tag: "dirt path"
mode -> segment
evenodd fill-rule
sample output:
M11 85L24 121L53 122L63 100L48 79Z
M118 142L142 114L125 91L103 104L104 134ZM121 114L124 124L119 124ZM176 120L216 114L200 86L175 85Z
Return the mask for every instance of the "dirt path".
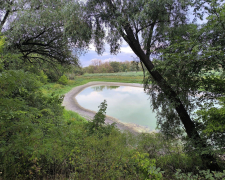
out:
M134 83L128 83L110 82L90 82L84 85L78 86L77 86L67 93L65 95L62 105L65 106L65 109L77 112L79 114L83 117L89 120L92 120L96 112L84 108L79 105L75 97L83 90L88 87L98 85L120 86L127 86L138 87L143 88L143 85ZM112 117L108 116L106 116L106 118L105 122L109 124L116 122L116 126L121 130L128 130L135 133L140 132L146 132L149 130L148 129L142 126L136 125L138 124L127 123L123 123Z

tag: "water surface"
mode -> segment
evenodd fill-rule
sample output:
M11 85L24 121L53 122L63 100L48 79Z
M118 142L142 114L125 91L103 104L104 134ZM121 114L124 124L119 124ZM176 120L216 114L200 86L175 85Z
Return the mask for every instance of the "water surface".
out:
M76 96L77 102L83 107L95 111L99 110L98 106L105 100L107 101L107 109L106 114L115 118L124 123L132 123L146 127L150 129L150 130L154 130L156 126L156 114L151 110L149 96L144 92L143 88L134 87L126 86L92 86L85 89Z

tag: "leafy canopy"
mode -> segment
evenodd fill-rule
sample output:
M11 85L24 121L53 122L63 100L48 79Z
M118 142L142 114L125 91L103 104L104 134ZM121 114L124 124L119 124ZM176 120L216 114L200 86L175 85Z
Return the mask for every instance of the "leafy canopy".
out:
M47 61L50 63L73 63L78 64L77 55L87 47L89 43L89 36L80 36L79 32L83 32L83 34L88 34L88 26L82 19L83 14L78 3L73 1L47 0L22 0L14 1L8 0L0 3L0 12L3 17L0 22L1 23L0 30L7 38L8 43L6 48L12 52L20 52L22 60L28 61L32 63L37 62L41 63ZM72 53L71 49L73 46L74 52ZM82 28L86 28L85 32Z

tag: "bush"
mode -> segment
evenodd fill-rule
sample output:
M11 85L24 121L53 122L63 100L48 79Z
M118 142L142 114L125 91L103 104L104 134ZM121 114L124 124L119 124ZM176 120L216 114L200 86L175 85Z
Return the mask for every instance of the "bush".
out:
M142 153L136 152L133 157L134 158L136 163L137 163L137 170L142 172L145 180L149 180L151 179L158 180L162 179L163 176L161 175L165 172L161 171L160 172L160 168L156 168L156 160L154 159L149 159L147 153Z
M210 170L204 171L206 170L200 170L199 173L195 174L191 173L193 172L185 173L181 173L181 171L182 170L178 169L175 175L176 179L181 179L181 180L185 179L190 180L217 180L224 179L225 177L225 170L222 172L216 172L214 171L210 172Z
M46 159L51 156L47 153L52 145L59 142L54 142L57 136L61 138L60 132L62 125L63 108L61 105L63 99L56 96L45 97L40 90L41 83L37 81L38 77L32 73L21 71L22 70L16 71L9 70L1 73L0 80L0 115L1 119L0 124L0 172L0 179L34 179L35 174L40 172L41 167L36 163L41 159Z
M46 84L48 81L48 77L43 71L42 69L38 75L40 82L43 82L41 83Z
M59 84L66 85L68 84L68 78L64 75L60 77L58 81Z

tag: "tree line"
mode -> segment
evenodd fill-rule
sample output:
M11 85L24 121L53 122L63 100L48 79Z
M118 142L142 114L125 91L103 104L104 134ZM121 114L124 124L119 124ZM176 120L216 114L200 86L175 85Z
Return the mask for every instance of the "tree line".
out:
M122 72L135 71L139 71L141 70L141 66L140 63L133 61L117 62L118 61L102 62L101 60L95 59L96 60L92 60L91 65L88 66L83 68L84 72L91 73L107 73Z

